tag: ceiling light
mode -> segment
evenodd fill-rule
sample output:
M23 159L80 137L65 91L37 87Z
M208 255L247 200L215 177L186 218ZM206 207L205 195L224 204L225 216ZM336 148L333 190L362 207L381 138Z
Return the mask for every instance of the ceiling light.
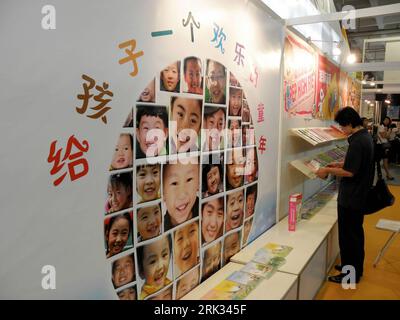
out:
M371 102L371 101L366 99L365 101L367 104Z
M391 102L391 100L386 99L385 102L386 104L390 104Z
M338 56L341 55L342 52L340 48L338 47L340 46L337 46L333 48L333 54L334 56Z
M356 62L356 58L355 54L350 54L347 58L347 62L350 64L352 64Z
M371 81L370 84L371 87L373 87L377 84L373 81Z
M361 82L364 86L365 84L366 86L367 82L366 80L362 80Z
M375 105L372 103L369 105L372 107Z

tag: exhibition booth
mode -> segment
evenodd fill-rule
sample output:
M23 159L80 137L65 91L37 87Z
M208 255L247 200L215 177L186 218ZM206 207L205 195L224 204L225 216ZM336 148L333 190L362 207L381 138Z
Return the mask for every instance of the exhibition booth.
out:
M37 18L42 6L26 1L22 9L14 2L6 2L10 14L4 17L0 34L11 41L2 50L4 65L1 77L16 84L4 95L9 122L3 127L16 133L8 136L4 146L19 146L14 154L2 154L3 161L12 165L3 167L2 178L8 185L1 204L5 229L1 234L0 298L19 299L146 299L299 300L314 299L339 254L336 211L337 180L319 180L314 173L319 167L345 158L347 139L333 120L335 113L346 105L360 112L361 80L354 74L342 69L340 58L332 53L339 42L344 52L350 52L343 32L336 21L288 28L279 17L285 9L288 18L319 13L314 6L285 1L234 0L158 1L82 2L77 10L72 2L56 1ZM52 271L57 275L57 290L44 290L52 286ZM52 9L57 11L57 24L51 27ZM28 58L21 48L21 42L31 50ZM14 24L16 13L24 22ZM309 39L325 39L320 44ZM12 275L20 274L18 283Z

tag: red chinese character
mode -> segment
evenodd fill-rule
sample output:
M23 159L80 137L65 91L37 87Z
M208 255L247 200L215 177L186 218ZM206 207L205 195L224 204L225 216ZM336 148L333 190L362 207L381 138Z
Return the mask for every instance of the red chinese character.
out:
M50 150L47 160L48 163L54 162L53 167L50 172L51 176L57 173L64 167L66 160L70 160L67 165L71 181L73 181L80 178L88 173L89 169L88 163L86 159L82 158L84 152L86 153L89 149L89 145L87 141L83 139L82 144L72 135L68 140L66 150L64 156L61 161L61 156L62 148L56 151L57 139L51 143ZM53 186L58 186L64 179L68 172L65 172L58 178L53 182ZM80 172L76 170L76 166L82 165L82 169ZM79 150L72 151L73 146L74 147Z
M259 103L258 107L257 105L258 115L258 123L263 122L265 120L264 117L264 105L263 103Z
M124 64L132 60L133 66L134 71L129 74L133 77L137 76L138 70L138 65L136 59L144 55L144 51L141 51L134 53L134 51L136 47L136 40L133 39L119 44L119 48L122 49L127 47L130 46L130 49L125 49L125 52L128 56L119 60L119 64Z
M78 94L77 97L79 100L83 100L83 103L81 107L76 107L76 111L81 114L85 113L89 105L89 101L93 96L93 94L90 94L90 90L95 87L99 94L95 95L94 98L95 101L100 102L97 106L89 108L96 111L96 113L91 115L86 116L93 119L97 119L101 117L102 121L107 125L107 119L105 115L106 112L112 108L105 105L112 100L110 99L106 99L102 98L106 95L112 97L113 97L113 92L107 90L109 85L103 81L103 86L96 85L96 81L86 75L82 75L83 79L88 82L88 84L84 83L83 85L84 93L82 94Z
M263 136L261 136L259 140L259 144L258 151L259 149L262 155L266 150L266 143L267 139Z

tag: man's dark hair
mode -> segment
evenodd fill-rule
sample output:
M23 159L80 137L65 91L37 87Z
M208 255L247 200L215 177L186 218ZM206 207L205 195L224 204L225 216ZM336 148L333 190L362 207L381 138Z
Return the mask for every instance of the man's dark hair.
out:
M358 113L351 107L348 107L348 106L338 111L335 117L335 122L336 122L341 126L346 126L351 125L353 129L354 128L358 126L362 126L362 121Z

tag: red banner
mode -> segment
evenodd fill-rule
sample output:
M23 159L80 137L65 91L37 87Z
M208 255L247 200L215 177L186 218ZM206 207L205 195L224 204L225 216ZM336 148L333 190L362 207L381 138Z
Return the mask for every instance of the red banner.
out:
M284 53L284 108L291 116L300 115L312 115L314 105L316 72L316 53L310 46L303 41L290 35L285 38Z
M313 115L317 118L328 120L333 119L335 114L339 109L339 85L340 69L336 65L331 62L324 55L319 55L318 72L317 82L316 89L316 95L315 99L316 103L315 114Z

